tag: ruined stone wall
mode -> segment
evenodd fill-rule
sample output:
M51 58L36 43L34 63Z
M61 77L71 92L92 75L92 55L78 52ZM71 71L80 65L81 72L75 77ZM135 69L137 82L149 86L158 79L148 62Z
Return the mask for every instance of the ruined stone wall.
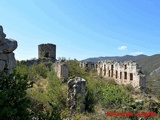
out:
M67 79L68 77L68 66L66 62L62 60L61 61L57 61L52 65L54 65L54 69L57 74L58 77L60 78Z
M0 26L0 72L4 71L2 70L7 70L9 75L12 71L11 70L14 66L15 68L16 62L13 51L17 48L18 44L17 46L17 41L16 41L12 39L6 38L5 39L6 35L7 34L3 33L3 28L4 27Z
M96 63L93 64L95 65L91 68L94 68L98 75L99 75L107 79L110 78L114 78L117 83L126 85L127 84L132 84L134 88L138 87L137 88L141 87L145 87L146 85L145 75L143 73L141 69L137 63L131 61L127 61L122 63L123 62L111 61L100 61ZM92 64L90 62L88 63L81 62L80 65L82 67L90 66ZM90 65L86 65L86 64L90 64Z
M48 44L50 43L46 44L42 44L38 45L38 58L49 58L53 61L57 60L56 59L56 45L52 44Z
M71 116L74 115L75 115L76 109L80 112L83 113L81 112L85 112L85 107L86 101L85 97L86 85L86 80L80 77L76 77L74 78L69 80L68 83L68 89L67 98L66 102L68 107L70 108L71 112Z

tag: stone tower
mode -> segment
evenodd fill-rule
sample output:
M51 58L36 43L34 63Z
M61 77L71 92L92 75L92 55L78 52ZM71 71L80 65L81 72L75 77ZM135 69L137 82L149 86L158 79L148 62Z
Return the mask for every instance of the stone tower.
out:
M38 45L38 58L50 58L50 59L55 61L56 59L56 45L55 44L51 44L47 43L48 44L42 44Z

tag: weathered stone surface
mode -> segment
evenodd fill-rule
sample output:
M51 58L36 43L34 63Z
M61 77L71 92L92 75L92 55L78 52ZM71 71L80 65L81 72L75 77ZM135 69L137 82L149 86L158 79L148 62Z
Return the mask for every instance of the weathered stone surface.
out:
M0 26L0 71L1 73L4 69L7 70L8 70L8 74L12 73L11 72L11 70L16 64L16 62L13 51L17 48L18 44L17 46L17 41L16 41L12 39L5 39L6 35L7 34L3 33L3 28L4 27Z
M1 40L5 39L6 35L7 34L3 33L3 28L0 24L0 43L1 41Z
M115 79L115 80L118 84L122 84L126 85L128 84L132 84L133 87L138 88L142 87L145 88L146 86L146 82L145 75L142 71L140 66L135 62L131 61L120 62L108 60L104 61L100 61L96 63L90 62L80 62L80 67L84 68L88 68L89 70L94 69L97 74L105 78L111 78Z
M134 101L138 104L143 104L143 100L136 100Z
M15 56L14 58L14 53L10 53L6 56L8 56L8 60L5 62L7 62L6 66L6 70L7 68L8 70L13 68L14 66L15 68L16 63Z
M52 44L48 44L50 43L46 44L42 44L38 45L38 58L49 58L54 62L56 59L56 45Z
M0 45L0 50L1 50L5 53L9 53L13 51L17 48L18 44L17 46L17 41L16 41L12 39L4 39L2 43Z
M5 66L5 61L1 60L0 61L0 72L2 72L4 70Z
M68 77L68 66L66 62L67 61L62 60L60 61L56 61L53 66L54 66L54 69L57 74L58 77L60 78L67 79Z
M79 111L81 112L84 112L85 110L85 93L86 85L85 87L86 83L86 79L85 81L84 79L80 77L76 77L74 78L69 80L68 83L68 88L67 105L70 109L71 111L71 115L74 115L76 110L76 106L80 106L79 109L80 107ZM77 97L77 96L81 96L82 97Z

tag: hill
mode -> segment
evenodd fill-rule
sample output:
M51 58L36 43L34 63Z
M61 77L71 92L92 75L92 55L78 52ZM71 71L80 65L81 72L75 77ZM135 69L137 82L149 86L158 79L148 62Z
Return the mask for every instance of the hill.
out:
M124 55L126 56L121 56L107 57L108 56L104 57L100 57L88 58L84 60L81 61L86 61L95 62L103 60L110 60L123 61L129 61L130 60L135 61L142 58L146 58L148 56L144 55L133 56L131 55Z
M160 95L160 70L159 72L160 64L160 54L155 54L157 55L150 56L143 58L137 60L137 63L142 66L142 68L145 74L146 74L147 85L148 89L149 87L153 93L157 95Z

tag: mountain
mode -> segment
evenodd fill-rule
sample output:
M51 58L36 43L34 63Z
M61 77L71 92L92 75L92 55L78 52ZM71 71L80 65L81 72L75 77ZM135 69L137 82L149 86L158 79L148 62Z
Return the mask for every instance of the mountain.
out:
M146 75L146 79L148 88L150 88L153 93L153 94L158 95L160 96L160 54L156 54L156 55L149 56L145 58L138 59L137 62L138 64L142 66L142 69Z
M148 75L153 71L160 67L160 54L156 54L156 55L149 56L138 59L135 61L141 66L142 66L144 72Z
M124 55L126 56L121 56L107 57L100 57L88 58L84 60L81 60L85 62L91 61L89 62L95 62L103 60L110 60L123 61L121 62L125 61L129 61L130 60L135 61L139 59L149 57L145 55L131 56L133 55Z

